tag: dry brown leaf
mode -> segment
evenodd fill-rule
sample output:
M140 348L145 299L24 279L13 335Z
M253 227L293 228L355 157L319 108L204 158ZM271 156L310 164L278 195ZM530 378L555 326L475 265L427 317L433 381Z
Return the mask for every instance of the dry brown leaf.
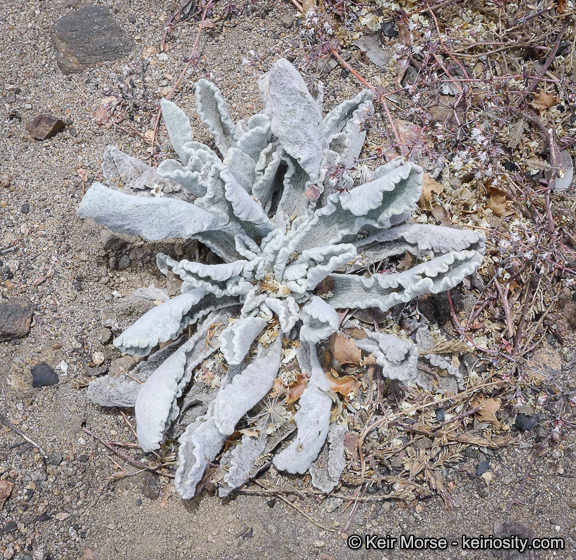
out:
M542 112L560 103L559 97L553 94L549 93L544 90L541 90L531 103L530 105L535 109L540 112Z
M340 333L334 333L329 338L330 350L334 359L338 361L340 365L348 364L361 365L362 361L361 351L356 344L354 340Z
M13 488L13 484L6 480L0 480L0 511L4 504L10 496Z
M527 122L523 119L519 119L510 129L509 138L507 144L508 147L512 149L516 149L520 144L525 135L524 132L528 130L528 126Z
M275 398L288 393L288 389L283 383L281 379L282 378L276 378L273 383L272 390L270 394L270 398Z
M329 382L330 388L334 393L339 393L345 396L355 389L356 381L354 377L350 376L339 377L337 373L333 369L329 369L326 373Z
M566 12L567 8L566 0L558 0L557 10L559 14L562 14Z
M482 422L487 422L491 424L495 427L500 427L500 421L496 417L496 412L500 409L501 403L499 399L479 397L472 402L473 408L482 407L480 411L477 412L478 419Z
M426 147L427 139L423 131L423 128L408 121L400 120L396 120L396 127L401 143L411 148L413 153L419 153Z
M436 204L431 206L431 212L434 218L444 226L448 226L451 225L450 214L444 207Z
M413 255L411 253L407 252L406 252L404 256L398 264L397 266L397 270L400 271L404 271L409 270L412 266L414 259Z
M497 187L490 186L489 189L489 197L488 207L496 216L501 217L505 217L510 215L515 212L509 208L510 203L506 197L506 191Z
M431 201L433 193L439 194L443 192L444 186L432 178L428 173L424 173L423 184L423 188L420 199L419 204L420 208L427 211L431 211Z
M289 386L288 391L288 395L286 401L287 404L291 404L299 400L307 385L309 378L299 371L297 374L297 379L294 383Z
M249 429L245 429L239 430L240 433L248 437L253 437L257 438L261 435L260 434L259 430Z
M407 28L402 21L396 21L396 25L398 29L398 35L397 39L399 43L405 46L411 46L411 36L410 32Z

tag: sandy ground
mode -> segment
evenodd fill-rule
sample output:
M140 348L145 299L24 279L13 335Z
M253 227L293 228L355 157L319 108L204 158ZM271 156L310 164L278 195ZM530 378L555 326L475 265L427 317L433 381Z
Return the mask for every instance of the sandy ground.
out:
M10 176L10 187L0 187L0 247L17 247L2 258L15 274L11 281L0 283L0 302L22 297L36 305L33 328L26 338L0 344L0 413L51 454L48 462L9 428L0 426L0 479L13 483L12 494L0 510L0 558L57 560L216 559L282 558L291 559L493 558L489 551L462 550L462 536L489 536L502 521L519 522L540 537L563 537L567 550L522 557L571 559L576 546L576 492L573 436L565 437L554 453L538 460L522 494L523 503L504 512L530 461L537 433L519 437L516 445L487 455L495 478L488 486L474 475L480 457L473 453L445 475L453 486L454 508L449 510L439 497L408 505L376 500L361 503L348 530L344 531L352 510L336 502L291 497L289 503L273 497L241 495L225 501L208 494L186 503L174 491L170 481L141 473L110 482L105 479L118 471L106 450L81 429L85 426L107 440L134 441L129 427L117 410L104 410L85 399L86 372L95 352L103 352L106 364L121 354L107 342L103 321L113 318L122 329L141 315L147 304L127 298L136 287L166 284L150 262L159 247L134 240L123 252L131 259L130 267L119 271L103 248L98 224L77 219L76 208L87 185L101 174L102 155L109 144L137 157L146 157L147 143L140 136L153 128L154 108L164 88L175 82L196 35L196 22L181 26L168 41L170 48L164 55L152 54L146 71L139 74L144 47L159 47L169 2L144 0L107 0L117 20L134 39L136 47L128 57L96 66L68 77L59 72L50 38L50 25L70 10L70 1L3 0L0 4L2 62L0 68L1 123L0 172ZM233 118L247 117L261 108L255 78L281 55L301 55L297 25L285 26L295 11L289 2L258 3L256 12L237 17L202 36L199 68L187 75L177 102L193 115L195 80L205 75L216 82L228 98ZM458 544L442 551L417 550L349 550L346 539L351 534L458 538ZM129 74L134 80L134 99L126 105L135 118L126 126L96 125L91 115L102 99L117 92ZM32 141L24 125L42 112L64 119L66 128L48 141ZM64 360L69 368L57 385L32 390L30 367L42 360L55 366ZM326 78L326 108L360 91L360 86L336 71Z

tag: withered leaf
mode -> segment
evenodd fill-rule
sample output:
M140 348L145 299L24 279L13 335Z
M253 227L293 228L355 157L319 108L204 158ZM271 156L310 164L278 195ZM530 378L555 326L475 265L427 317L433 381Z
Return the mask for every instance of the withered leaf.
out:
M355 389L356 382L355 378L351 376L347 376L339 377L335 370L330 368L326 373L329 382L330 388L334 393L339 393L345 396Z
M506 197L506 191L497 187L491 186L489 189L489 197L488 207L496 216L501 217L505 217L510 215L515 212L509 208L510 203Z
M436 204L431 206L431 212L437 222L440 222L443 226L447 226L451 225L450 217L450 213L442 206Z
M328 276L322 280L317 286L316 290L316 294L320 297L327 295L331 293L334 286L334 278Z
M439 194L443 192L444 186L435 180L426 172L423 179L423 187L419 203L420 208L427 211L431 211L431 204L430 204L433 194L434 193Z
M294 383L289 386L288 392L288 396L286 400L286 404L291 404L299 400L307 385L309 378L299 371L297 374L297 379Z
M486 398L481 396L472 401L472 405L474 408L478 407L482 407L480 411L477 412L478 419L482 422L487 422L491 424L495 427L500 427L500 421L496 417L496 412L500 409L501 403L500 399Z
M340 333L334 333L329 338L330 350L334 359L338 361L342 365L347 364L360 365L362 361L361 351L356 344L354 340Z
M273 383L272 390L270 394L270 398L275 398L288 393L288 389L283 383L281 379L282 378L276 378Z
M531 106L538 111L542 112L560 103L559 97L553 94L549 93L544 90L541 90L538 95L536 95L534 99L531 103Z
M248 429L243 429L239 430L240 433L248 437L253 437L257 438L261 435L260 434L259 430L250 429L246 428Z
M527 122L523 119L519 119L511 128L509 138L507 144L509 148L513 149L517 148L520 144L524 135L524 131L528 129Z

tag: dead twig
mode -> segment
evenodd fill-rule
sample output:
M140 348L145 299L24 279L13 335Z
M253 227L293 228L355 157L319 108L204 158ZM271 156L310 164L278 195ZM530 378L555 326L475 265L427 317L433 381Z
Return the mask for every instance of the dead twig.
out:
M37 448L40 453L45 460L49 457L42 447L17 428L10 422L0 413L0 423L7 427L25 440L36 448Z
M524 489L525 486L536 460L540 453L544 448L549 439L552 437L553 431L550 431L546 437L540 443L536 449L535 449L529 462L519 486L514 495L508 504L505 510L508 514L514 505L524 503L518 498Z
M132 465L155 473L161 476L164 476L170 478L175 478L172 474L163 472L158 469L144 465L144 464L130 457L124 453L114 447L108 442L96 434L85 427L82 427L83 431L97 440L108 449Z
M330 528L319 523L297 506L289 501L289 500L280 494L277 494L278 499L279 498L288 505L296 510L308 520L315 525L322 529L327 531L336 533L339 530ZM261 482L257 480L253 481L264 489L264 487Z
M508 298L509 286L507 285L505 291L503 291L497 279L495 277L494 282L502 301L504 309L509 335L512 339L514 336L514 330L512 318L509 305Z

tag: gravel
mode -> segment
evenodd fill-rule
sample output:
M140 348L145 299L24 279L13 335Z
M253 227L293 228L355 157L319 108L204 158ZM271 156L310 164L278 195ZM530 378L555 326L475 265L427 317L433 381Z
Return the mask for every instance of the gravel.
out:
M83 431L85 426L108 441L135 442L131 428L118 410L106 410L86 401L87 372L96 351L104 356L104 369L122 357L102 328L117 335L154 304L130 297L135 289L153 284L171 294L179 287L156 270L153 257L160 251L176 257L175 243L145 243L139 239L101 238L101 227L76 217L77 204L92 180L101 180L101 158L108 144L143 159L149 156L146 134L153 130L160 89L174 84L194 43L198 23L192 18L169 33L164 53L159 48L164 35L168 2L108 0L114 19L135 44L121 59L92 64L76 74L64 75L58 68L50 31L55 22L83 3L79 0L40 3L5 0L0 3L0 18L5 36L0 76L3 141L0 145L0 249L15 248L1 257L0 308L18 299L33 307L34 321L27 337L0 342L0 413L49 453L46 462L36 448L4 425L0 425L0 479L15 486L0 511L0 557L20 559L96 560L177 559L315 558L334 559L431 558L429 551L373 551L350 554L344 530L354 507L334 496L329 503L292 494L290 503L264 495L240 495L225 502L208 493L187 504L175 494L171 480L152 478L114 455ZM359 503L351 528L361 526L361 533L399 536L400 532L429 536L493 534L495 524L511 519L531 528L537 536L574 536L576 490L572 478L558 476L560 471L572 474L575 438L569 433L554 450L537 460L518 504L510 514L503 513L524 474L535 444L531 432L518 434L518 445L494 451L490 458L494 479L488 484L475 478L478 454L466 454L461 464L445 469L444 485L453 497L454 509L449 509L439 496L406 504L382 501L379 495L361 493L371 499ZM247 118L262 108L256 78L280 56L290 56L311 81L315 80L314 65L305 63L300 20L290 2L257 2L243 16L234 16L203 31L198 69L189 71L175 100L193 116L195 80L208 76L221 87L234 119ZM323 76L326 110L362 89L351 75L344 81L337 70ZM24 126L39 114L53 114L67 124L53 137L36 142ZM125 123L96 125L91 114L110 95L120 95ZM32 366L44 363L61 379L57 385L33 388ZM367 79L380 84L381 70L351 59ZM194 116L191 120L199 141L208 141L208 135ZM435 553L434 558L460 558L461 548ZM169 148L165 130L161 127L159 141L163 153ZM486 553L469 551L465 558L486 560ZM506 466L508 484L498 474L495 465ZM131 475L111 481L110 476L123 474L116 461ZM563 520L559 532L545 520ZM194 246L178 248L193 259ZM404 458L396 457L393 467L403 468ZM476 483L484 484L481 498Z

